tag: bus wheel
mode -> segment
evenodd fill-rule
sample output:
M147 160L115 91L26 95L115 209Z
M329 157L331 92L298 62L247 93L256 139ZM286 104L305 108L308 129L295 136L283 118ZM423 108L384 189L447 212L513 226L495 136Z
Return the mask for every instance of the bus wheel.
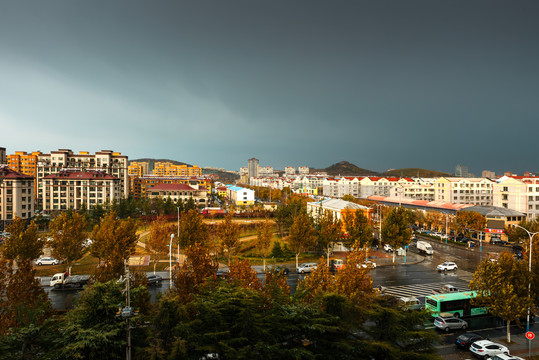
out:
M459 318L460 316L461 315L457 312L453 314L455 318Z

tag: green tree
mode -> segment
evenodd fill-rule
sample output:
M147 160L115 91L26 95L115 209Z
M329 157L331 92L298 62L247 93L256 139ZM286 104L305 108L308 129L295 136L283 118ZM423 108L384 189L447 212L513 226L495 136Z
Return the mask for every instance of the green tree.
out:
M356 210L351 212L346 212L343 217L346 231L346 235L344 239L344 243L348 248L355 244L362 247L366 248L371 245L373 238L373 228L368 218L364 215L362 210Z
M288 240L290 247L295 254L296 258L296 268L298 265L299 255L303 252L313 247L317 239L316 232L310 219L305 212L300 212L295 218L290 228Z
M271 240L273 236L274 227L274 223L267 218L264 221L257 224L257 231L256 248L259 254L263 256L263 262L264 270L266 270L266 252L269 247L271 243Z
M486 259L481 262L473 276L468 288L477 292L477 297L471 301L476 305L487 307L490 313L507 321L507 341L510 342L510 324L518 319L526 316L528 307L533 306L533 297L530 298L528 294L528 284L530 280L530 275L526 263L515 259L508 252L502 252L497 261L493 261Z
M10 260L21 261L28 260L28 261L36 259L41 255L44 244L44 240L39 237L37 230L37 225L32 221L27 228L26 225L26 221L20 218L16 217L11 224L6 227L7 232L9 232L10 236L6 238L3 248L3 256Z
M276 223L277 223L281 237L285 236L284 235L292 225L296 217L303 212L306 212L306 199L302 197L296 196L291 196L280 206L276 210L274 214Z
M195 210L190 210L181 215L179 223L179 237L178 241L180 248L184 249L187 247L196 243L200 243L204 246L206 246L208 239L208 232L207 227L204 223L202 216Z
M391 209L391 210L387 216L383 219L382 228L382 237L386 243L392 246L393 250L393 262L395 262L395 249L406 246L406 245L410 244L412 232L409 226L411 225L411 213L402 206Z
M225 217L223 221L219 224L217 230L217 234L220 239L221 252L227 255L228 261L228 265L230 266L231 257L235 252L239 244L239 237L241 229L238 223L234 222L232 216L229 212Z
M334 216L332 212L328 211L325 211L321 214L319 214L316 222L317 238L317 243L323 250L326 254L327 260L327 266L329 266L329 259L333 248L336 242L340 241L343 235L342 230L342 225L341 221Z
M87 226L85 218L80 214L72 212L66 212L62 213L50 223L50 233L51 239L48 243L52 250L52 255L57 258L63 260L67 263L68 272L71 273L71 266L73 262L79 260L84 254L86 239L86 226Z
M116 215L113 211L102 218L99 224L95 226L91 236L93 240L92 244L90 248L92 255L98 257L104 264L96 269L95 277L100 281L107 281L119 278L125 273L124 263L134 252L138 237L136 234L136 224L134 220L130 219L118 219Z
M170 251L171 251L168 246L171 244L169 242L170 234L174 232L170 225L168 225L164 217L160 217L151 223L146 245L149 250L154 253L154 272L157 263L160 259Z

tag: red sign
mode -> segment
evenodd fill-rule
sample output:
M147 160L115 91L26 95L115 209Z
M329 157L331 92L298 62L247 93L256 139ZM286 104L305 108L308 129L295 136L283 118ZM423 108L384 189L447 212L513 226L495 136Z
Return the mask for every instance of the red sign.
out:
M485 232L489 233L493 233L502 234L504 233L504 230L502 229L487 229L489 228L485 229Z
M533 340L535 338L535 334L533 332L529 331L525 333L527 334L525 335L528 340Z

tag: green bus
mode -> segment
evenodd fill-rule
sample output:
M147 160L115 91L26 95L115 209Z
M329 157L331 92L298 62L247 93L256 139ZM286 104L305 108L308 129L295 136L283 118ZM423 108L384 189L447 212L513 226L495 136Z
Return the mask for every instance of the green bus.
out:
M459 292L426 296L425 301L425 309L429 311L434 318L441 313L449 313L456 317L464 317L482 315L487 314L487 309L482 307L476 307L471 304L470 300L476 297L476 293L473 291L468 291L464 292Z

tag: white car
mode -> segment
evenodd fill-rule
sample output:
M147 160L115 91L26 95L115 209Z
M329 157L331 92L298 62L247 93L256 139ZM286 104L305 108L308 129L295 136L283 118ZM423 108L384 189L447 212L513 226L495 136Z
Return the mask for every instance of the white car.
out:
M366 260L361 266L364 268L374 268L372 269L376 268L376 263L370 260Z
M303 263L298 266L296 270L298 274L299 273L302 274L306 273L310 273L312 271L317 269L317 264L315 263Z
M437 269L439 272L444 271L449 271L453 270L457 271L458 267L455 262L444 262L444 263L437 266Z
M509 355L509 349L503 345L493 342L489 340L480 340L473 343L470 347L471 352L478 357L482 358L486 358L494 355L501 354Z
M44 257L39 259L35 261L35 263L40 266L43 265L57 265L61 262L60 261L51 257Z
M388 244L384 244L384 247L383 247L386 252L392 252L393 250L393 248Z
M516 356L509 355L503 354L498 354L488 358L488 360L524 360L526 359Z

